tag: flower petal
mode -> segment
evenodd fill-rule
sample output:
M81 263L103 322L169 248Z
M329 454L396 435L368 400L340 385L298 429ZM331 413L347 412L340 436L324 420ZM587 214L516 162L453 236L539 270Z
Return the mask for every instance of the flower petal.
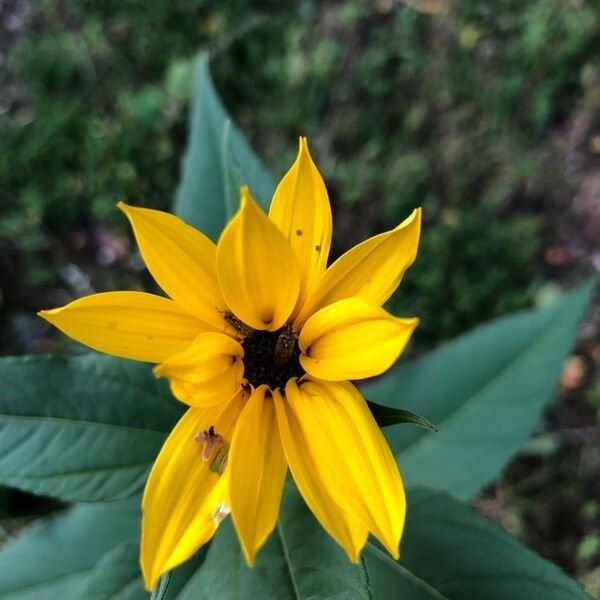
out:
M145 263L157 283L181 307L219 330L225 330L226 324L223 319L224 304L217 279L215 258L216 246L209 238L174 215L161 211L130 206L119 202L118 207L125 213L131 224L139 247Z
M49 310L39 311L39 315L51 323L67 335L96 350L121 357L148 362L160 362L172 355L183 351L201 331L206 329L206 324L180 309L173 301L151 294L140 292L126 291L94 294L76 300L62 307Z
M232 517L247 563L252 566L257 552L272 531L277 521L287 467L278 429L273 401L266 385L261 385L252 394L239 418L232 441L229 460L230 478L230 497Z
M309 152L307 138L301 137L299 141L299 150L296 160L277 187L270 207L269 216L277 225L289 241L297 257L301 279L300 292L297 305L292 317L293 319L306 298L314 289L317 282L325 271L332 237L332 222L331 209L325 185L321 176Z
M256 329L274 331L283 326L290 315L297 301L300 282L297 261L290 245L276 225L269 220L251 197L247 188L242 188L242 200L240 209L223 231L217 249L217 270L223 296L228 306L238 318L248 325Z
M243 405L240 393L226 405L206 408L189 408L167 439L153 467L146 485L142 505L143 512L140 560L146 588L151 589L155 586L161 574L184 562L201 546L212 537L229 506L228 491L229 475L227 467L222 474L212 468L211 459L204 461L202 457L203 447L195 438L197 433L213 427L226 443L230 441L235 426L235 422Z
M169 377L172 393L181 401L192 406L208 406L228 401L234 395L241 385L244 368L242 361L244 351L238 341L227 335L216 332L207 332L199 335L190 347L183 352L169 358L154 369L155 375Z
M312 432L306 435L301 422L279 391L275 389L273 396L279 429L286 458L297 486L307 505L324 528L346 552L351 562L358 562L360 553L367 539L368 531L364 525L340 508L335 499L335 491L327 480L323 478L319 467L321 460L312 441ZM333 430L326 433L331 439Z
M287 412L294 415L299 429L296 434L303 438L314 462L312 467L316 475L320 477L327 492L340 508L358 520L374 534L395 558L399 557L398 547L404 524L406 508L403 486L395 460L380 430L358 390L350 383L335 383L307 381L299 385L293 379L286 387L286 399L289 407Z
M327 270L313 294L308 298L295 322L296 330L300 329L303 322L315 311L334 302L349 297L358 296L378 305L382 305L388 299L398 286L405 271L415 260L420 236L421 216L421 209L418 208L396 228L368 239L352 248L335 261Z
M396 318L383 309L357 297L339 301L323 308L310 317L300 332L299 345L301 350L300 363L309 374L317 378L332 381L338 381L350 379L360 379L381 374L393 364L403 350L419 320L415 318Z

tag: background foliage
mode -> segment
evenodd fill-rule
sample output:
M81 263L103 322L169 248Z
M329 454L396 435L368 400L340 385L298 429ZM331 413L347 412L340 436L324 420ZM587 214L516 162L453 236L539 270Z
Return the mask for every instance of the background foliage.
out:
M94 290L149 286L114 204L117 199L167 209L177 186L186 132L193 54L208 43L215 57L213 72L224 103L277 177L293 157L295 136L306 133L328 183L336 216L336 253L370 233L393 225L418 203L425 206L424 236L419 260L408 275L393 309L421 315L417 352L491 317L547 300L558 284L570 285L598 264L600 117L600 13L592 1L501 0L493 8L473 0L459 3L448 17L434 18L408 10L391 1L289 4L256 2L112 2L12 0L0 3L0 211L0 351L5 354L54 349L65 343L32 317L34 311ZM592 324L584 329L577 360L563 381L565 404L548 415L548 427L477 506L546 555L593 585L600 562L600 511L597 472L600 456L597 444L600 388L593 386L594 345ZM8 494L2 503L10 532L31 501Z

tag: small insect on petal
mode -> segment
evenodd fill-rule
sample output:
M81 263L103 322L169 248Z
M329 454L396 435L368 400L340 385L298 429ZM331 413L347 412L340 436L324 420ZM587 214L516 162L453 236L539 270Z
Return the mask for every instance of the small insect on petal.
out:
M202 458L204 462L208 462L214 450L214 455L210 464L210 470L222 474L226 467L228 458L229 446L219 434L215 432L214 427L211 425L208 430L201 431L196 434L195 440L203 445Z
M226 310L224 314L224 319L231 325L238 335L244 338L250 337L253 333L254 329L249 326L242 321L231 312Z
M208 430L201 431L196 434L195 439L198 442L203 444L202 458L206 463L209 459L213 449L223 443L223 438L215 432L214 427L211 425Z
M293 355L296 339L292 326L287 324L281 329L275 345L274 354L275 365L278 367L282 367L289 363Z

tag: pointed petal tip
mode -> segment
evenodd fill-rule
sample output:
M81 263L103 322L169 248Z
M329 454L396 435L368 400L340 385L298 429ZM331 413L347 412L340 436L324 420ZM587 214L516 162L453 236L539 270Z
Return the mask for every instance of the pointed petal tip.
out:
M246 185L244 185L240 187L240 193L242 201L246 201L252 199L249 187Z
M308 144L308 140L306 136L299 136L298 141L298 150L294 165L293 164L292 169L301 165L307 161L314 164L309 148Z
M400 557L399 546L399 541L392 543L391 544L389 540L387 541L380 540L388 552L394 560L398 561Z
M247 566L250 568L253 568L255 564L256 555L256 551L250 553L250 549L245 547L243 544L241 544L245 561Z
M64 307L55 307L57 308L48 309L44 309L37 312L36 314L47 321L52 323L52 317L61 311Z
M420 318L416 317L412 317L407 320L410 321L410 324L413 332L419 325L420 323Z
M156 586L160 578L160 574L154 574L151 570L149 565L147 565L143 555L140 552L139 560L139 564L142 575L143 582L145 590L149 592L152 592Z
M345 548L345 551L351 563L356 564L360 563L362 548Z
M122 211L125 215L128 215L130 211L135 209L136 208L128 204L123 201L118 201L116 204L117 208Z
M119 210L124 214L129 221L132 228L134 227L134 219L137 217L144 217L144 210L149 210L141 207L131 205L126 203L122 201L118 201L116 205Z
M400 223L400 225L396 228L401 228L414 223L420 225L422 218L422 207L416 207L404 221Z
M152 593L156 585L157 581L153 581L148 579L144 576L143 579L144 583L144 587L147 592Z
M419 233L421 228L422 214L422 207L416 207L410 214L393 229L387 232L388 236L389 235L395 232L399 232L408 228L416 227L416 228Z
M400 543L402 539L404 529L406 513L406 505L404 504L400 510L401 515L396 515L399 519L392 518L392 522L388 523L388 527L381 530L372 532L374 536L378 539L393 559L397 561L400 557ZM404 492L402 490L402 495L405 500Z
M246 185L240 187L240 203L239 212L241 212L247 208L250 207L256 208L256 204L249 189L250 188Z
M144 587L147 592L153 593L159 582L162 574L157 574L150 577L143 573L143 577Z
M306 136L300 136L299 140L299 144L298 159L305 158L309 160L310 162L314 162L311 155L309 147L308 140Z

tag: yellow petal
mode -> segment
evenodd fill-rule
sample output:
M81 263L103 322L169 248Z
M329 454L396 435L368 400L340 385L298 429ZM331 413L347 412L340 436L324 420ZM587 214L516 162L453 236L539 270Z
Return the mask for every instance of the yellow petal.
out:
M330 483L322 478L318 465L321 459L316 452L312 440L312 433L305 435L301 422L279 391L275 390L273 394L279 429L286 458L292 474L300 492L308 506L323 527L345 551L352 562L358 562L360 553L367 539L368 531L363 524L339 507L332 494ZM335 439L335 429L327 433L327 437ZM314 407L318 412L318 406Z
M129 219L146 266L160 287L181 307L219 330L224 330L226 325L223 319L224 303L222 299L216 273L215 244L204 235L172 214L156 210L129 206L123 203L118 204Z
M169 377L172 393L181 401L192 406L208 406L229 401L241 385L244 368L242 360L244 353L240 343L227 335L216 332L207 332L199 335L187 350L168 359L154 369L155 375Z
M232 517L247 563L252 566L257 552L272 531L277 521L287 467L278 429L273 401L266 385L261 385L252 394L239 418L232 441L229 461L230 477L230 497Z
M273 331L278 329L285 324L297 301L300 283L297 261L290 245L283 235L254 202L247 188L243 188L241 208L225 228L221 236L217 250L217 269L222 292L229 309L246 324L256 329Z
M99 351L130 359L152 362L160 362L172 355L183 351L206 326L203 322L183 311L171 300L154 295L141 292L106 292L83 297L62 307L38 312L38 314L66 334L79 342Z
M395 558L399 557L398 547L403 528L406 509L404 490L395 460L381 432L361 395L352 384L307 381L299 385L293 379L286 387L286 399L289 407L288 412L294 414L299 430L297 434L304 438L312 459L315 477L320 477L327 492L340 508L358 520L374 534Z
M383 309L360 298L356 297L339 301L325 307L309 318L300 333L299 344L301 350L300 363L307 373L317 378L332 381L364 378L378 375L387 370L396 360L406 345L418 322L416 318L396 318Z
M398 286L405 271L415 260L419 242L422 210L418 208L403 222L395 229L368 239L352 248L333 263L327 270L313 294L308 298L295 322L295 328L299 329L308 316L320 308L342 299L355 296L361 297L375 304L382 305L388 299Z
M215 470L213 461L219 449L215 447L207 461L203 461L203 445L194 439L198 432L207 430L213 425L215 433L221 435L225 444L231 441L236 419L243 406L240 393L224 406L215 406L207 408L190 408L181 419L166 441L153 467L146 485L142 505L143 512L140 560L146 588L151 589L155 586L161 574L177 566L189 558L195 551L212 537L229 506L228 487L228 467L222 474Z
M330 204L324 182L309 152L307 139L303 137L299 139L299 150L296 160L277 187L270 208L269 217L279 228L290 242L298 261L301 278L300 292L297 305L292 317L293 318L308 295L313 291L318 280L325 271L332 237L332 220Z

